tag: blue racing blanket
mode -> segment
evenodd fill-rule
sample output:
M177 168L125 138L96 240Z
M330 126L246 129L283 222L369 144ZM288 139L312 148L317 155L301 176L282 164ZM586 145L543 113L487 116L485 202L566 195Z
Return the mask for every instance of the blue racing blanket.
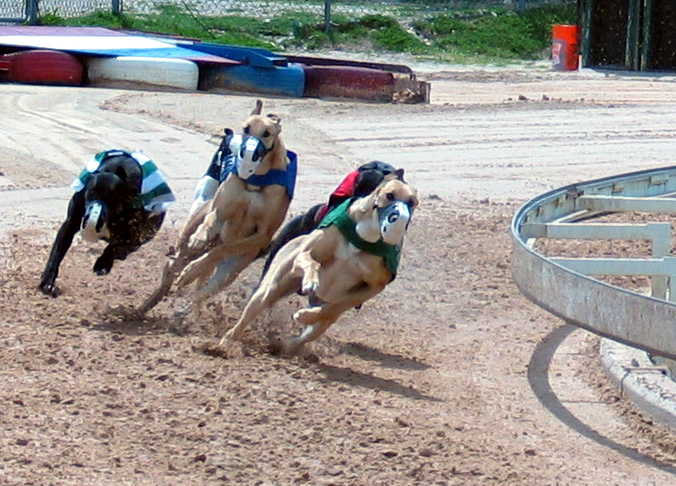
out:
M287 156L289 159L286 170L280 170L274 169L269 171L263 175L252 175L244 181L248 184L260 187L274 184L284 186L287 190L290 199L292 199L294 194L297 175L297 154L287 149ZM230 155L225 159L221 169L220 182L224 181L228 174L237 172L237 159L236 155Z

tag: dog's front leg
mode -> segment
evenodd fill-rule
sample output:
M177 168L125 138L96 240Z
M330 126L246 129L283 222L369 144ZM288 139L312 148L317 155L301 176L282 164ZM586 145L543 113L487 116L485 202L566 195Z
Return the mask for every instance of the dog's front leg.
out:
M205 275L208 279L202 285L198 285L197 291L193 295L193 304L197 305L228 287L237 277L244 268L255 258L255 254L249 253L250 254L239 255L227 258L219 263L216 268L216 272L209 278L209 274ZM188 267L185 272L181 274L177 283L178 289L183 288L204 275L194 275L188 272Z
M42 275L39 288L43 293L56 297L59 291L55 284L60 264L71 245L75 234L79 231L85 211L85 201L84 190L73 195L69 203L66 220L62 224L53 243L47 263Z
M96 261L93 268L94 273L99 276L107 275L112 268L114 260L114 248L112 244L107 245L102 254Z
M204 220L197 228L193 234L189 237L188 244L188 249L195 252L198 252L204 249L221 230L221 226L217 224L219 218L216 210L212 210L205 216Z
M188 239L188 248L194 252L203 252L207 250L208 245L212 243L217 236L223 231L223 227L231 218L235 217L242 212L246 199L241 200L236 196L241 194L244 189L244 183L231 174L224 182L219 185L214 197L205 208L200 209L195 215L197 216L196 221L202 220L200 224L195 226L194 229Z
M319 287L319 272L321 268L321 262L333 257L336 250L335 228L331 227L329 228L316 230L311 233L300 248L294 259L291 271L294 276L302 278L301 293L304 295L309 295L315 293Z
M310 251L303 251L297 255L293 262L292 273L294 276L302 278L301 293L304 295L312 295L319 289L319 271L321 267L320 263L313 258Z
M112 269L115 260L125 260L127 256L135 251L140 247L140 243L136 244L128 243L111 243L107 245L102 254L96 261L93 270L97 275L102 276L107 275Z

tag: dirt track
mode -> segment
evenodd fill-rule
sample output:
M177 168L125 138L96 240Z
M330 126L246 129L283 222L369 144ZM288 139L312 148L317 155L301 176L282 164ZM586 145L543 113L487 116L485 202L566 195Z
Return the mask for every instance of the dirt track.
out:
M264 99L266 109L282 116L287 146L299 154L300 172L293 214L324 198L351 167L378 158L404 168L423 198L406 242L400 275L386 291L360 311L347 313L304 358L284 359L266 352L271 334L292 331L288 323L295 301L280 306L251 329L246 342L224 358L201 350L235 320L260 269L256 264L226 293L183 322L173 317L177 302L162 304L143 322L127 318L119 309L140 303L157 282L164 255L184 221L196 179L205 171L223 126L237 127L254 103L245 96L1 85L0 150L0 308L4 330L0 339L0 448L0 484L66 484L407 485L549 485L672 484L676 470L673 436L639 415L613 391L599 368L594 337L564 324L522 298L510 280L508 223L519 204L553 187L621 172L673 164L676 88L674 78L552 72L537 64L519 69L482 70L417 66L432 83L432 105L381 105L314 100ZM158 163L179 196L159 237L101 279L90 272L98 251L78 241L65 259L58 282L65 293L55 300L35 290L53 238L66 210L70 181L94 152L111 147L143 149Z

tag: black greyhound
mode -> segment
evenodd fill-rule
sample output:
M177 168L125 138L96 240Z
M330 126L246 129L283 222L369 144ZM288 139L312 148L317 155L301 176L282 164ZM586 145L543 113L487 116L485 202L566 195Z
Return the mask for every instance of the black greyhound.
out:
M119 150L109 150L98 154L73 184L76 191L69 203L66 219L59 229L51 250L39 287L43 293L56 297L60 293L55 284L60 264L69 248L76 233L81 230L84 238L90 241L101 239L109 243L95 263L92 271L98 275L106 275L111 271L114 260L122 260L156 235L162 224L168 204L174 200L174 196L155 165L144 154L127 152Z

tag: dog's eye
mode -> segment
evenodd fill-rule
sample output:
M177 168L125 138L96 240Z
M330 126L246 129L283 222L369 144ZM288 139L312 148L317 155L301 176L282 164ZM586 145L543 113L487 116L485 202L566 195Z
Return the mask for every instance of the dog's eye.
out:
M270 132L267 130L263 133L263 137L266 138L270 136Z
M389 192L391 193L386 193L386 197L388 201L394 201L395 197L393 193Z
M243 131L245 132L243 133L248 135L250 130L250 127L248 126L246 126Z

